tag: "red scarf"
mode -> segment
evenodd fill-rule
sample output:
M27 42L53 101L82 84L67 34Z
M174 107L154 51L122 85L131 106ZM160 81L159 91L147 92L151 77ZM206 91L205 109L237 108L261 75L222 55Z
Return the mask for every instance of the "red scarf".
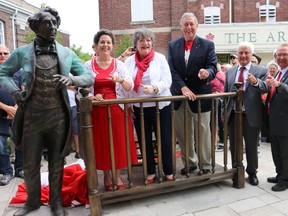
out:
M154 49L152 49L148 56L146 56L143 60L139 60L141 59L139 52L137 51L135 55L135 59L136 65L138 68L136 76L134 82L134 89L137 93L142 81L142 78L144 73L147 69L149 66L150 62L154 59L154 55L155 53Z
M192 50L193 42L195 41L185 41L185 51L191 50L190 51Z

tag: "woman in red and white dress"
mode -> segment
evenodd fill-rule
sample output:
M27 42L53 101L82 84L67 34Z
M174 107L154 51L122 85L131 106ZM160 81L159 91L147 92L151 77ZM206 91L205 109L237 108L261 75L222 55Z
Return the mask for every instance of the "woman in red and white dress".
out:
M85 64L89 68L93 75L95 80L93 89L91 99L100 101L108 99L125 98L129 96L129 91L133 91L134 84L128 72L124 63L112 57L111 56L115 40L113 34L109 31L105 29L98 31L94 38L95 47L99 55L94 57ZM94 144L94 148L96 160L96 168L104 171L104 182L106 190L113 190L114 187L110 171L112 168L110 156L109 136L108 125L108 110L107 105L99 105L93 106L92 117ZM117 171L116 181L117 189L125 189L124 181L120 178L120 170L127 166L126 144L125 133L125 123L123 105L116 105L111 105L112 126L114 146L115 164ZM136 148L134 138L131 118L129 118L129 127L131 160L132 164L137 162Z

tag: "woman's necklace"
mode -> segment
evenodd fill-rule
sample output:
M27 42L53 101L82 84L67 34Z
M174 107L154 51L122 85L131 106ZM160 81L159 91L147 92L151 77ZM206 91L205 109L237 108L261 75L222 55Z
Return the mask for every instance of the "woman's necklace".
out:
M110 65L112 61L112 60L111 56L108 60L100 60L99 56L97 59L96 57L96 61L99 66L104 69L108 68Z

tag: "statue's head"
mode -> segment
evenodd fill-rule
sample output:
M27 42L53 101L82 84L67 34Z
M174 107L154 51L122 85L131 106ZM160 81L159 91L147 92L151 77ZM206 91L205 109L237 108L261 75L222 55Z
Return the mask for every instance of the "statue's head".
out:
M57 10L49 7L45 7L31 17L28 18L29 27L30 27L33 32L35 32L36 35L44 40L49 42L53 42L56 38L57 34L57 30L61 22L61 20Z

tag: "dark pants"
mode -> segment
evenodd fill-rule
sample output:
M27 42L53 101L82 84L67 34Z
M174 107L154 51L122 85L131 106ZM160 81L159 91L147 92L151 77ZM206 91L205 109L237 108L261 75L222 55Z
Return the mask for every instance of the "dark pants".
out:
M161 146L162 150L163 168L165 175L169 175L172 174L172 144L171 135L172 131L171 126L171 109L170 105L160 110L160 114L161 136ZM156 173L156 164L154 158L154 152L152 138L152 132L155 132L156 136L156 107L148 107L143 109L144 111L144 118L145 138L146 144L147 166L147 171L149 175ZM134 113L136 118L134 123L138 139L140 146L142 145L141 140L141 129L140 124L141 126L140 115L140 108L134 106Z
M18 173L23 170L23 154L22 150L20 150L16 148L15 151L15 160L14 167L15 173Z
M49 176L50 198L50 205L52 207L60 203L62 206L62 193L61 195L63 174L64 158L60 156L64 147L67 133L66 129L68 123L65 117L65 112L64 108L44 109L35 109L27 107L25 114L22 140L24 159L24 171L25 175L26 189L28 196L26 204L33 207L39 207L40 205L41 190L40 173L41 159L43 147L48 148L48 166Z
M279 182L282 182L288 186L288 136L277 136L271 135L271 146L273 161L276 168L276 171Z
M3 175L10 174L8 175L13 175L13 169L10 162L10 158L9 154L7 150L7 136L4 136L0 135L0 170Z
M244 112L242 115L243 126L242 124L243 131L243 135L245 142L245 146L247 165L246 172L250 175L256 174L257 173L258 165L258 139L260 132L260 127L251 127ZM228 123L229 137L231 154L232 158L232 164L234 164L235 160L235 149L236 145L235 140L235 114L232 110Z

